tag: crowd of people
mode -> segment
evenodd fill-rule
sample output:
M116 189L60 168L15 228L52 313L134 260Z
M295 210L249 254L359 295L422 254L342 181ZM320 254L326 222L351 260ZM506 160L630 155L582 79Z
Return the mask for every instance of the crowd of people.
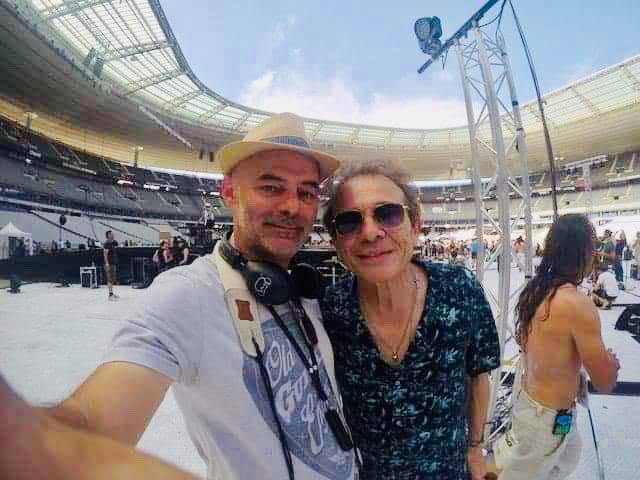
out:
M0 450L0 478L15 478L89 478L185 478L189 476L133 450L170 387L211 479L408 479L479 480L487 478L484 433L490 394L489 373L500 365L501 355L496 323L482 288L469 269L447 262L429 262L414 255L423 224L417 194L407 171L390 162L359 162L341 166L334 156L309 148L302 119L292 114L279 114L264 121L239 141L223 146L215 158L223 173L222 198L233 215L234 230L218 242L213 252L184 267L162 272L130 311L95 372L58 406L32 408L0 381L0 420L12 417L10 448ZM564 479L574 470L580 454L575 407L583 367L598 390L612 390L621 364L603 342L597 309L577 287L590 269L595 250L593 228L584 215L566 215L555 221L546 238L539 268L518 299L516 324L517 340L522 352L514 393L511 452L503 461L502 480ZM321 182L333 178L323 221L347 274L323 293L316 270L304 264L286 271L312 229L318 213ZM477 246L456 243L428 248L438 258L478 254ZM165 243L156 253L156 262L168 264L186 258L184 244L177 242L177 252Z
M606 229L601 237L596 237L595 242L594 268L591 274L591 281L593 285L591 295L596 306L606 309L610 309L612 304L619 295L621 291L626 289L625 278L631 271L625 273L624 264L632 260L636 268L640 263L640 231L638 231L633 243L627 243L625 232L621 230L614 235L610 229Z

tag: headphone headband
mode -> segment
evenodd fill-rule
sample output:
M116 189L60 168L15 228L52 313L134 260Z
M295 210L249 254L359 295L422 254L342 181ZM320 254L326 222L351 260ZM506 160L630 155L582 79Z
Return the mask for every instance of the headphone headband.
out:
M320 298L322 291L319 274L313 266L301 263L292 268L291 275L284 269L275 263L267 261L254 261L248 260L230 242L231 232L221 239L219 252L223 259L234 269L241 273L251 294L261 303L265 305L279 305L285 303L294 298L302 297L307 298Z

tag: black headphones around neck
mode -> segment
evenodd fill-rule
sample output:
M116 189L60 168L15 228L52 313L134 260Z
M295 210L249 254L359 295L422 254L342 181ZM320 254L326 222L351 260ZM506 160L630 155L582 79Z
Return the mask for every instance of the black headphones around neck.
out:
M254 261L248 260L230 243L231 231L220 240L219 251L222 257L231 267L242 275L251 294L261 303L268 306L284 304L291 300L302 297L312 299L319 299L322 295L322 285L319 272L311 265L304 263L300 263L293 266L290 273L275 263L266 261Z

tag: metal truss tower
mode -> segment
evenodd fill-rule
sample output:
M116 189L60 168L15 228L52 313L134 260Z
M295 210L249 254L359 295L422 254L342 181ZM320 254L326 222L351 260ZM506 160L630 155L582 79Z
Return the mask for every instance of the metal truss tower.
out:
M476 264L476 274L479 280L483 280L485 271L497 258L499 274L499 281L496 318L502 353L508 338L514 334L509 319L512 300L519 292L519 288L511 295L511 232L522 218L525 229L525 279L532 277L532 224L531 201L525 134L522 125L518 101L509 61L502 36L492 38L483 31L476 20L470 30L471 35L454 40L454 48L457 55L467 111L472 163L471 168L473 180L476 214L476 236L478 243L478 260ZM486 223L499 233L499 244L491 255L485 255L484 242L484 229ZM489 182L483 185L481 181L481 166L481 150L485 150L482 158L489 158L490 165L495 168L495 173ZM489 418L493 416L501 375L501 367L492 374L493 388L489 405ZM495 186L497 203L497 220L485 209L484 200ZM491 132L491 144L479 136L479 126L488 120ZM514 153L518 158L518 171L511 171L506 162ZM510 212L511 196L520 197L520 204L516 212ZM474 104L480 106L479 113L475 113ZM489 431L485 437L490 444Z
M497 259L499 272L498 298L494 310L503 356L505 344L514 335L509 319L512 302L519 292L520 288L511 293L511 232L520 221L524 220L525 236L525 279L531 278L533 270L532 262L533 250L531 200L525 133L522 126L519 104L504 41L499 32L493 39L479 25L479 20L496 1L490 1L477 13L432 56L434 60L451 47L456 51L465 99L472 161L471 166L476 212L476 236L478 243L478 258L476 264L476 275L479 281L483 281L485 272ZM501 386L502 370L502 366L492 373L492 389L487 418L493 418L498 392ZM499 233L499 241L494 252L488 255L484 247L484 231L486 225ZM497 219L485 207L485 199L494 188L497 201ZM494 174L488 183L482 184L481 172L487 172L486 160ZM511 197L521 199L516 212L510 212ZM485 431L486 444L492 444L490 421ZM487 120L490 128L491 139L481 137L481 127L486 132ZM515 156L518 161L509 163L518 167L515 171L509 167L507 160ZM429 66L431 59L420 69L419 73Z

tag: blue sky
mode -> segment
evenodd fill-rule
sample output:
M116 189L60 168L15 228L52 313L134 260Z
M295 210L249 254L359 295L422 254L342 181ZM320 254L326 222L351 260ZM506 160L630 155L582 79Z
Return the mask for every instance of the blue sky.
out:
M444 70L437 64L419 76L415 70L427 59L418 48L412 25L418 17L438 15L442 22L444 40L460 27L485 1L475 0L320 1L312 0L164 0L162 4L168 19L192 68L203 82L226 98L269 111L291 111L310 117L399 127L434 128L466 124L466 119L457 63L452 51ZM513 0L532 52L543 93L551 91L640 52L640 0ZM532 82L510 10L507 5L501 22L521 104L534 98ZM499 2L484 20L491 20L498 12Z

